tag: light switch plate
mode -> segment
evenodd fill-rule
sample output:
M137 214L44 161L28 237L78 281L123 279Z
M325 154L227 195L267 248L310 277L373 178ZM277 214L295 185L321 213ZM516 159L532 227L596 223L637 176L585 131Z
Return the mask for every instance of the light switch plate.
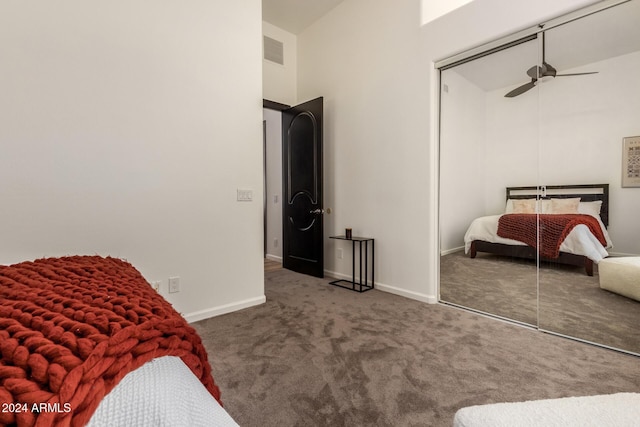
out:
M237 189L237 201L252 201L253 196L252 194L252 190L246 189Z

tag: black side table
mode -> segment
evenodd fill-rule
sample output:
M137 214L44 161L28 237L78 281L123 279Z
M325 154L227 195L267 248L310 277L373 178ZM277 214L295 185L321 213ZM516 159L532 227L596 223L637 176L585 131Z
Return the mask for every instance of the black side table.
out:
M330 282L330 284L361 293L369 290L374 289L374 278L375 270L374 266L375 254L375 243L373 238L363 237L354 237L348 238L343 235L338 236L330 236L331 239L345 240L352 242L352 280L338 280ZM359 243L359 277L356 283L355 268L355 261L356 243ZM371 244L371 283L368 282L368 249L369 241ZM363 242L364 244L364 281L363 278Z

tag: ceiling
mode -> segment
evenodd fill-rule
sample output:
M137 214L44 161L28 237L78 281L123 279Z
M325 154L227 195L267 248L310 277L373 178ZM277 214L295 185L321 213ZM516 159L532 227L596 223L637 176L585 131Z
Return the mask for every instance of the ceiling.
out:
M640 26L638 22L640 15L640 0L633 0L623 4L546 31L546 61L555 67L560 75L564 70L573 70L582 66L578 71L599 71L588 67L597 62L633 52L640 51ZM525 83L531 79L525 73L530 67L539 63L539 52L538 41L532 41L467 63L454 68L457 72L483 90L488 91Z
M546 42L546 60L560 72L593 63L609 58L640 50L640 27L637 23L640 15L640 0L632 0L624 4L547 31ZM482 58L454 68L457 72L484 90L488 91L524 83L529 80L525 71L538 62L539 49L538 42L534 41ZM344 0L262 0L262 8L263 20L284 30L297 35L316 21L340 4Z
M342 2L344 0L262 0L262 10L263 20L284 30L297 35Z

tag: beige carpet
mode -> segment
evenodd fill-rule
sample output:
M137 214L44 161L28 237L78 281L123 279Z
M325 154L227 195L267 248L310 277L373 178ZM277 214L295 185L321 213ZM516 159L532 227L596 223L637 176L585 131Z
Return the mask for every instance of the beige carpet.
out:
M221 390L225 408L242 427L261 426L451 426L454 413L460 407L484 403L640 391L640 358L538 332L443 305L429 305L375 290L360 294L329 285L327 281L281 269L265 273L266 304L194 323L209 353L214 376Z
M542 329L633 352L640 353L640 302L631 299L600 288L597 265L593 277L586 276L583 268L544 263L539 270L540 287L539 298L537 291L537 274L535 262L481 253L473 260L461 251L441 257L441 300L538 326Z

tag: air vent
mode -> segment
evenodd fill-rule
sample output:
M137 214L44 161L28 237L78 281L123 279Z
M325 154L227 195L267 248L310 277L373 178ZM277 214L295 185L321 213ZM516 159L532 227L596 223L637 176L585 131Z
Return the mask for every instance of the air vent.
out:
M266 36L264 36L264 59L274 62L281 65L285 65L284 64L283 43L279 41Z

